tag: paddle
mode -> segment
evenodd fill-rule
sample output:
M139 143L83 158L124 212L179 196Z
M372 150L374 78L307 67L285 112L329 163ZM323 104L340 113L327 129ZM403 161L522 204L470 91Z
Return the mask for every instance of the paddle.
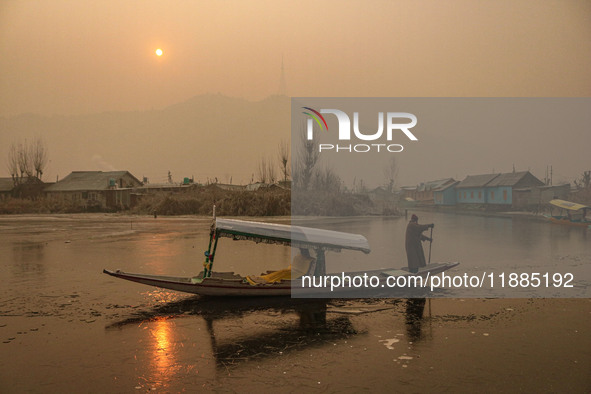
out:
M431 227L430 238L429 255L428 260L428 264L430 264L431 256L432 236L433 238L433 227Z

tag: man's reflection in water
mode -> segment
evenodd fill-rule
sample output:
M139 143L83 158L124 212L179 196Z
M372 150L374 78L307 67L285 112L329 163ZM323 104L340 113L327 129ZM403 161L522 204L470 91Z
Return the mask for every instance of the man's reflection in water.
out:
M326 317L327 307L326 303L318 303L311 306L312 307L302 308L298 311L299 319L299 329L304 332L314 332L319 329L321 330L326 328Z
M407 333L409 340L414 342L420 340L422 337L422 324L423 316L426 300L425 298L414 298L412 299L408 299L406 303L406 310L405 314L406 322Z

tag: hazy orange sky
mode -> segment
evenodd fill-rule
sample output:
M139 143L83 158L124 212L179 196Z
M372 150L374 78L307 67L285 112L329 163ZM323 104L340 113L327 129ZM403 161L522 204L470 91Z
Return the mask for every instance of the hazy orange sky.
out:
M0 4L0 116L12 116L28 112L43 114L77 114L116 110L140 110L164 107L203 93L215 93L258 100L278 92L283 57L289 96L397 96L590 96L591 89L591 1L504 0L406 1L262 1L258 0L174 1L72 1L44 0L40 1L7 1ZM154 54L155 48L162 48L165 54L159 58Z

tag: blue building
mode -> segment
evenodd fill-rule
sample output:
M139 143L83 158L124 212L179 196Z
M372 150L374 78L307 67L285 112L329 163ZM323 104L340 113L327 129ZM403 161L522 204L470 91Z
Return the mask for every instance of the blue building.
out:
M543 186L545 184L528 171L496 174L488 174L469 176L454 187L456 198L458 204L482 204L502 206L512 206L513 202L513 190L523 188L539 186Z
M537 186L544 186L544 183L533 175L528 171L521 172L507 173L500 174L492 180L486 185L487 201L488 204L506 205L512 206L514 201L513 196L513 190L518 189Z
M457 201L456 196L456 191L455 186L460 183L458 181L454 181L454 182L443 185L434 190L433 193L434 201L435 205L455 205Z
M442 189L450 186L457 183L452 177L443 179L425 182L413 187L401 187L404 193L404 197L412 200L417 202L417 203L429 205L436 203L435 198L435 192Z
M466 177L465 179L455 186L457 201L458 204L486 204L487 202L486 185L500 174L485 174L483 175L471 175Z

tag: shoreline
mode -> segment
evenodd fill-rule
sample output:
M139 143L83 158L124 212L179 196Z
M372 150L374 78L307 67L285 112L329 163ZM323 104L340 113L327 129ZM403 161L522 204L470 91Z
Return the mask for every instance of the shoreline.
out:
M469 216L492 217L504 218L511 219L516 218L535 221L548 222L548 218L543 215L527 211L491 211L472 209L464 209L456 207L451 208L434 206L418 206L410 208L402 208L408 212L413 210L423 212L434 212L448 214L464 215Z

